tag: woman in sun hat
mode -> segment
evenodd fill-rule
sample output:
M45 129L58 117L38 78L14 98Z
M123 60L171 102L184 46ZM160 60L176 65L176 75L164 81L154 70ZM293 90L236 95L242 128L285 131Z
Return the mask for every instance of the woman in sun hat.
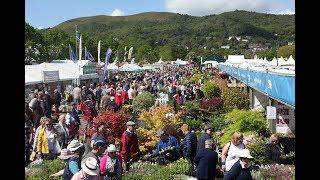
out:
M110 144L107 149L107 153L104 155L100 161L100 172L103 177L104 175L104 180L117 179L121 179L122 171L122 165L121 156L117 153L118 151L115 145L114 144Z
M67 163L67 161L71 158L76 156L76 154L72 154L69 150L65 148L66 149L62 149L59 156L57 157ZM54 177L61 176L64 174L64 169L63 169L58 172L51 175L50 176L50 177Z
M249 150L247 149L242 149L239 154L240 159L234 164L226 175L225 174L224 180L238 180L243 179L248 180L252 180L251 172L250 159L254 159L253 158L250 154Z
M99 180L99 167L96 159L89 157L86 161L86 162L81 165L82 170L73 175L74 176L70 179L73 180L82 180L86 179L95 180Z
M79 140L75 140L77 139L73 140L68 144L67 149L68 150L74 154L74 156L69 159L68 160L64 169L63 178L65 180L70 180L74 174L75 174L80 171L81 156L80 151L81 153L81 147L83 147L83 144L78 141Z

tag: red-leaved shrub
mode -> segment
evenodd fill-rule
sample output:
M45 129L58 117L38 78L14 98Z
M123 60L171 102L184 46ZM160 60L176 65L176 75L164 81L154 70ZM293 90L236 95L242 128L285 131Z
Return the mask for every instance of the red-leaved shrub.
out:
M106 125L108 129L108 134L107 132L106 137L120 138L122 134L126 128L126 123L131 117L131 115L127 113L126 113L124 109L119 110L121 111L115 112L113 110L109 110L98 114L98 116L94 118L90 128L86 130L88 131L85 133L89 136L91 136L97 131L97 127L101 124L105 124Z
M200 107L201 109L212 110L218 109L223 107L223 100L221 98L217 97L214 97L208 100L204 100L200 103Z

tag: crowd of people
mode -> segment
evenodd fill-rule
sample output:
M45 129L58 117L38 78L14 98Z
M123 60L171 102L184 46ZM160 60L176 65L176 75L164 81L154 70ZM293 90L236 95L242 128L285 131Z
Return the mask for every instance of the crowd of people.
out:
M147 91L153 94L165 91L174 99L174 105L181 105L187 100L201 101L205 96L201 89L201 80L193 84L184 84L180 82L185 78L192 75L192 68L187 67L181 68L170 68L165 71L159 72L116 74L106 81L98 84L93 84L74 87L72 91L67 91L61 94L56 88L52 95L44 89L35 89L28 96L25 106L25 161L26 166L36 159L52 160L58 158L65 162L65 168L50 176L62 176L65 180L96 179L121 179L122 174L130 170L130 165L139 160L153 161L162 164L167 164L183 157L189 160L191 164L190 174L200 179L213 179L216 175L216 165L220 163L226 179L252 179L250 172L250 159L253 158L243 144L243 135L238 132L234 133L231 141L224 146L220 158L218 156L216 142L212 137L213 129L209 124L202 125L202 132L199 139L187 124L183 124L179 130L183 135L182 141L165 128L160 129L157 134L160 140L154 150L144 156L140 152L137 135L135 131L137 124L131 120L126 123L127 128L123 133L119 144L109 142L104 135L109 129L103 124L99 125L96 133L92 135L89 145L79 141L79 131L81 124L80 113L86 123L86 128L90 127L93 120L101 111L110 110L118 111L126 104L130 104L141 93ZM277 137L272 135L271 142L268 146L268 158L274 163L279 163L279 158L282 149L277 145ZM67 104L67 109L65 113L60 112L63 103ZM54 126L54 116L57 120Z

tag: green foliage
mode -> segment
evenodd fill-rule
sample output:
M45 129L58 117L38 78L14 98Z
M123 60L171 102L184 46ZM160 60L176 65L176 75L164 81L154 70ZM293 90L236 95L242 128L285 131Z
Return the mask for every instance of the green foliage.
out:
M228 88L223 91L221 96L224 101L224 106L226 110L231 110L235 108L240 109L249 109L250 102L249 99L246 94L240 91L239 89L235 88Z
M250 151L251 156L255 157L254 158L252 161L255 165L259 165L267 163L267 158L266 153L267 149L266 144L266 140L265 142L262 138L258 138L254 141L250 143L246 146Z
M277 52L276 48L273 48L263 51L257 53L258 58L265 58L270 61L275 57L277 56Z
M133 104L133 109L136 111L141 111L143 109L147 110L152 106L154 105L155 99L154 95L153 95L149 92L143 92L137 96L133 101L132 106Z
M295 57L295 46L293 45L286 45L284 46L279 47L279 49L277 51L277 56L280 57L282 56L284 58L289 58L291 54L292 55L294 59Z
M219 87L213 82L209 81L208 81L203 84L202 90L206 99L210 99L214 97L220 97L221 93L221 91Z
M56 160L44 160L41 164L34 166L29 166L28 168L28 172L26 173L28 176L28 180L53 180L61 180L64 178L60 177L50 177L49 179L49 175L53 174L63 169L65 165L65 164L62 160L58 159L54 159Z
M220 131L224 129L227 125L226 121L224 120L224 116L219 113L219 115L215 115L210 118L209 122L212 126L213 127L215 132L218 131Z
M188 119L184 122L189 125L190 129L195 130L201 129L200 128L200 127L202 123L202 121L194 119Z
M176 161L167 165L161 165L155 164L148 162L137 162L132 165L131 168L130 172L123 174L122 179L125 180L129 179L132 180L132 179L139 180L145 180L156 179L169 180L173 179L178 175L184 175L188 174L190 169L190 165L188 161L184 159L180 159Z
M264 136L269 133L268 127L267 125L267 121L261 112L254 111L250 110L243 110L235 109L225 115L225 119L227 123L227 127L223 130L224 132L220 140L221 144L225 144L231 140L231 137L234 132L240 132L246 134L255 134Z

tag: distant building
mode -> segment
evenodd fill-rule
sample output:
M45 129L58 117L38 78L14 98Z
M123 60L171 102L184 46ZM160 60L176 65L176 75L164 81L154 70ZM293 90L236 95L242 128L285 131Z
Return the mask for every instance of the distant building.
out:
M263 44L249 44L248 47L251 51L261 51L269 49L267 47L262 45Z
M230 49L230 46L229 45L225 45L220 47L222 49Z

